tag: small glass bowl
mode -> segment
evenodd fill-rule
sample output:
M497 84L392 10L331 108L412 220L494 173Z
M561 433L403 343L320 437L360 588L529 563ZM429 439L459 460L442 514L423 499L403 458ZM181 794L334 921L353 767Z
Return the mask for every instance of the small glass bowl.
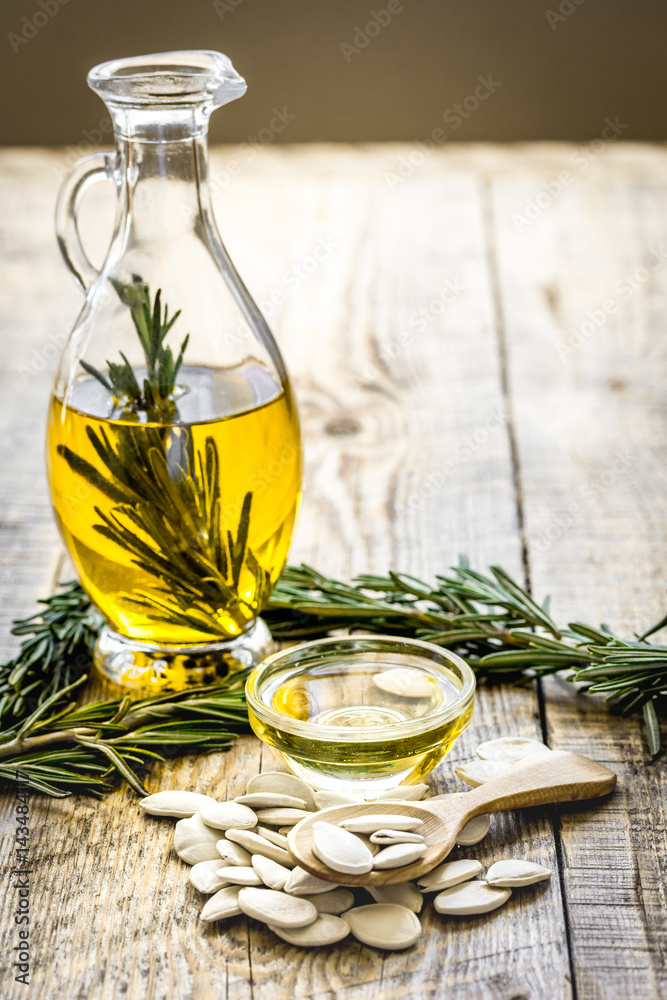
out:
M252 672L245 686L250 723L257 736L278 753L288 768L317 788L372 796L384 790L419 781L440 763L460 733L466 728L472 715L475 689L475 674L460 657L435 645L422 641L391 636L365 636L324 639L305 643L271 655Z

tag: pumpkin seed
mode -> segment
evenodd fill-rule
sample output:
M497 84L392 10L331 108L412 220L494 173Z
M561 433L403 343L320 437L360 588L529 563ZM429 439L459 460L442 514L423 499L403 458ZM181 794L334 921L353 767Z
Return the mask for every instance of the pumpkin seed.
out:
M284 866L261 854L256 854L252 856L252 866L259 876L264 885L272 889L279 890L283 890L291 874L291 870Z
M428 785L419 783L414 785L400 786L393 789L386 790L376 796L376 801L392 800L415 801L423 799L429 789Z
M380 845L372 841L370 836L365 834L355 834L368 848L374 856L378 854L381 849Z
M373 844L387 846L404 843L424 843L424 837L420 834L408 831L399 831L387 829L382 829L370 835L370 840Z
M217 875L233 885L246 886L251 886L255 887L263 884L262 879L253 866L225 866L218 869Z
M210 804L208 802L200 811L201 818L207 825L223 831L231 828L240 829L251 829L257 825L257 816L253 810L244 805L240 805L235 802L214 802Z
M314 797L315 803L318 810L334 806L352 804L360 804L364 801L359 797L338 792L325 790L323 791L315 792Z
M318 916L314 922L304 927L290 930L273 924L268 925L271 930L281 938L291 944L302 947L317 947L337 943L349 934L350 928L346 920L340 917L326 913L318 914Z
M409 947L415 943L421 934L421 923L412 910L396 904L375 903L354 908L345 912L344 919L348 922L352 934L364 944L387 950L398 950Z
M284 794L269 792L253 792L235 798L234 802L242 804L255 809L277 807L289 807L306 810L306 802L304 799Z
M426 892L443 890L472 879L482 871L482 866L480 862L470 859L462 859L457 861L445 862L418 880L418 885Z
M426 843L418 844L406 844L396 844L388 847L380 851L378 855L373 858L373 867L380 870L391 869L411 864L426 853L427 847Z
M286 772L263 772L249 779L246 788L246 793L263 792L269 792L290 795L304 800L307 804L307 808L312 810L316 808L313 789L302 779Z
M217 859L219 855L216 846L220 832L205 825L197 811L192 817L181 819L175 824L173 845L178 856L187 863L193 865L199 862Z
M318 914L317 910L309 900L289 895L272 889L244 888L238 895L238 905L245 914L266 923L288 929L303 927L316 921Z
M496 777L512 765L508 762L478 759L456 767L454 770L455 775L472 787L476 787Z
M420 913L423 903L423 896L417 887L411 882L397 883L384 886L369 886L368 890L375 902L400 905L416 913Z
M219 856L229 865L236 865L247 866L251 864L251 854L241 846L225 838L216 842L216 846Z
M398 814L377 814L368 813L352 817L340 821L338 825L344 829L354 833L365 833L370 834L385 828L399 831L414 830L423 825L423 821L415 817Z
M488 834L490 827L490 819L486 814L485 816L476 817L467 824L460 832L457 839L457 843L461 846L471 846L479 842ZM442 801L455 797L459 798L466 793L460 792L456 793L443 793L432 796L428 801L433 801L437 800Z
M210 897L203 909L200 915L200 919L208 922L229 917L240 915L242 912L238 904L238 897L240 893L240 887L230 885L220 890Z
M312 826L313 840L313 852L321 861L333 870L348 874L364 874L371 871L373 866L373 855L366 845L351 832L329 823L321 821L315 821Z
M504 904L511 897L511 889L493 887L482 881L468 881L442 891L434 900L434 907L436 911L443 914L458 915L469 915L487 913Z
M270 842L252 831L246 830L231 829L226 831L225 838L240 845L252 854L259 853L289 868L293 868L296 863L288 851Z
M279 832L263 826L258 826L253 831L275 845L281 847L286 850L288 850L288 843L287 836Z
M552 873L549 869L539 864L521 860L502 860L493 864L487 872L486 879L489 885L505 887L515 887L533 884L550 878Z
M193 866L188 876L195 889L210 896L201 913L201 920L212 921L244 913L262 921L288 943L312 948L341 941L350 931L361 943L389 950L411 947L421 934L418 915L423 905L422 892L437 892L433 908L441 914L466 915L491 912L509 900L512 888L550 879L552 871L539 864L517 859L500 860L490 867L485 880L472 880L483 870L480 862L469 859L443 863L415 883L407 882L367 887L375 903L356 907L353 893L298 867L288 847L294 825L317 809L363 802L357 795L314 790L298 777L284 772L264 772L249 781L246 794L224 803L202 793L168 790L147 796L138 804L150 816L175 816L174 849L180 858ZM424 821L400 813L365 813L334 824L321 821L313 823L313 853L334 872L358 875L410 865L424 855L428 847L418 829ZM543 743L523 737L504 737L479 744L478 759L456 767L455 774L475 788L529 755L550 752ZM432 683L418 671L400 667L377 675L387 683L380 689L406 697L426 697L418 693L415 674L431 695ZM383 791L372 801L393 802L420 801L430 789L425 783ZM458 844L476 844L489 832L490 818L485 814L470 821L457 837Z
M355 899L353 893L346 889L340 888L334 888L328 892L316 894L309 897L310 901L314 904L319 913L339 914L344 912L354 906Z
M373 677L374 684L383 691L397 696L411 698L430 698L435 690L434 681L421 671L411 667L398 667L376 673Z
M210 796L191 791L165 790L146 796L139 801L140 808L149 815L160 816L170 816L180 818L190 818L206 804L217 802Z
M513 763L527 756L537 753L550 752L548 747L542 742L524 737L510 736L487 741L479 745L476 749L477 755L482 759L508 763Z
M261 823L281 827L296 825L300 820L311 815L311 812L303 809L293 808L282 808L281 807L264 809L257 811L257 817Z
M490 827L490 818L488 814L483 814L472 819L459 833L457 837L457 843L462 846L471 846L478 843L488 834Z
M216 873L220 867L220 858L197 863L190 869L189 878L192 885L199 891L205 894L211 894L218 891L229 884L228 880L220 878Z
M290 876L284 888L286 893L301 896L308 896L328 892L337 887L335 883L320 878L312 875L302 868L297 866L290 872Z

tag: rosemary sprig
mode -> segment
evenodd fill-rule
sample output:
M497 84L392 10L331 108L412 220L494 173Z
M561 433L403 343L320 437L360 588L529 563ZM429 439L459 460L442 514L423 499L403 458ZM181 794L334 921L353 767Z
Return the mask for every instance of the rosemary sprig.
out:
M248 729L244 692L245 673L237 673L217 684L133 701L128 697L77 705L71 702L48 714L86 680L85 674L76 682L56 692L20 724L0 734L0 779L16 782L18 770L34 790L62 798L75 792L100 796L113 788L112 777L119 774L141 795L147 794L137 771L153 761L188 752L206 752L223 750L242 732Z
M238 590L243 561L254 574L253 601L262 607L271 579L247 547L247 541L253 493L246 494L239 513L237 532L221 532L221 508L219 458L214 438L207 436L203 452L193 449L191 432L184 426L168 430L142 425L125 427L115 446L103 430L87 427L87 434L107 475L63 444L57 451L77 474L116 503L110 514L95 506L99 522L94 525L94 530L133 556L132 562L154 579L150 590L137 590L125 596L126 603L148 610L153 620L182 625L215 638L227 638L228 632L211 609L225 608L225 613L243 622L252 618L256 611Z
M103 619L93 607L78 582L71 581L62 585L62 589L49 597L38 601L43 608L27 618L15 620L11 633L23 638L17 656L0 666L0 728L41 706L45 701L80 678L88 668L93 647Z
M667 647L648 643L645 637L660 629L662 621L634 641L625 641L605 627L596 628L576 622L560 630L550 616L548 598L541 606L500 567L492 567L488 576L471 569L464 558L447 576L438 576L436 587L410 576L391 572L387 577L363 575L349 585L326 577L308 566L287 567L276 586L265 617L276 639L291 640L324 635L341 628L390 633L419 638L454 649L468 661L480 677L520 684L570 668L569 680L581 683L585 692L603 694L623 716L642 710L650 753L657 754L661 745L657 709L663 707L667 689Z
M128 307L144 354L146 365L146 376L140 385L133 368L121 351L122 364L107 361L108 377L87 362L81 360L82 367L114 395L117 407L136 414L144 412L148 421L163 422L172 418L175 411L173 396L177 377L189 339L189 334L184 338L175 361L170 347L164 345L164 340L181 313L179 309L170 319L168 305L161 309L161 289L157 291L152 306L149 288L138 275L132 275L132 283L126 284L112 278L111 283L122 303Z
M541 606L499 567L492 567L489 576L471 570L464 560L433 586L408 575L360 576L352 585L327 577L308 566L288 567L277 584L265 615L277 639L292 640L325 635L342 628L389 633L425 639L454 649L466 658L480 678L521 684L569 668L568 680L577 681L590 694L602 694L624 715L642 710L649 750L654 756L661 749L658 710L664 707L667 690L667 647L650 644L642 636L628 642L607 630L575 622L560 630L549 616L547 600ZM67 590L42 602L47 610L16 623L17 633L27 635L17 656L0 670L3 698L0 716L0 778L15 780L17 768L28 774L34 789L60 796L76 791L99 795L111 788L110 777L117 771L138 791L142 786L136 772L166 746L171 754L222 749L247 722L242 675L238 674L219 685L132 702L129 697L77 707L69 699L85 675L72 682L71 650L87 658L99 621L80 585L67 584Z
M115 405L135 414L145 413L147 422L109 422L108 428L86 425L86 433L97 457L96 465L65 445L58 445L58 454L82 480L113 503L111 510L94 509L99 521L92 526L97 533L131 555L133 564L153 578L150 587L123 595L124 604L147 611L154 621L186 627L211 638L228 638L229 632L219 608L241 628L264 604L271 585L270 576L247 546L253 495L247 492L241 505L236 531L222 530L221 462L214 437L207 436L202 449L194 445L191 428L176 421L175 382L190 335L183 341L177 360L163 341L180 314L180 309L170 318L165 304L163 316L159 289L151 306L150 289L137 274L130 285L111 279L119 298L129 309L145 357L147 374L142 389L130 364L122 353L123 365L108 362L108 377L82 360L82 367L114 395ZM252 587L240 587L240 575L244 566L254 579Z

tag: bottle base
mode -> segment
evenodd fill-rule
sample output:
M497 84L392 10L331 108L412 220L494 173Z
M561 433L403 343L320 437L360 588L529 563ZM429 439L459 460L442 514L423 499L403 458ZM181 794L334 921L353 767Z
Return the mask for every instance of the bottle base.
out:
M266 624L260 617L248 631L229 641L187 646L161 646L130 639L115 632L106 625L101 631L94 650L93 663L104 679L122 688L148 694L182 690L196 686L213 683L235 672L258 665L273 650L273 640Z

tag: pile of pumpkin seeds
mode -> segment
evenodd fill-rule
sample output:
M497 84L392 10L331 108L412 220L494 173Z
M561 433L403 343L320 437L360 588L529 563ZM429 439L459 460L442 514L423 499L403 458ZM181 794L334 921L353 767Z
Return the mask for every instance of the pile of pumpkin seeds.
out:
M425 895L436 893L432 903L436 912L446 915L486 914L506 903L514 888L550 879L550 869L526 860L506 859L493 863L481 879L482 865L473 859L448 860L414 882L364 887L374 902L358 906L353 891L313 876L297 865L289 850L287 835L300 820L330 806L363 803L361 798L328 791L316 791L300 778L284 772L264 772L250 779L245 794L225 803L205 794L182 790L161 791L142 799L139 806L150 816L176 818L174 850L190 866L191 885L208 898L199 916L207 923L245 914L266 924L276 935L293 945L309 947L336 943L351 934L362 943L383 949L404 949L414 944L422 933L419 918ZM388 800L386 814L372 814L343 821L338 827L326 822L313 823L314 853L334 871L356 874L413 864L427 849L419 830L422 820L391 813L390 800L419 801L430 791L426 784L399 786L377 796L374 801ZM471 786L480 785L527 755L550 751L543 743L520 737L506 737L480 744L476 761L456 768L454 773ZM482 840L490 828L488 815L473 819L460 833L457 844L468 847Z

